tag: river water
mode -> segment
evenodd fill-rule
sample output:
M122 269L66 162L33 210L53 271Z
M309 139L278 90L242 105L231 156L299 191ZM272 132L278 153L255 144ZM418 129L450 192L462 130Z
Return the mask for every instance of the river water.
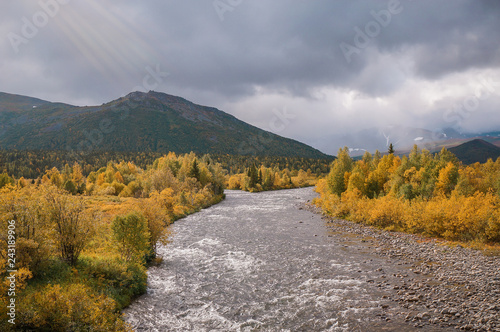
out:
M382 258L374 254L374 249L364 245L365 240L343 234L332 234L321 216L303 209L304 203L316 196L311 188L258 193L226 191L227 199L216 205L178 221L173 226L172 242L158 251L165 258L160 266L149 268L149 281L147 293L135 301L125 312L127 321L138 331L412 331L416 328L389 313L394 307L387 298L394 290L377 285L375 281L398 270Z

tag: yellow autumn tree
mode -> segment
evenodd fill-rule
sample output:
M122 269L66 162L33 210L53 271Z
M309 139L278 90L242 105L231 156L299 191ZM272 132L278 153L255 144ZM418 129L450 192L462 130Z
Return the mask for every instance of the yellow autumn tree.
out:
M436 186L436 193L448 196L454 190L458 180L459 175L458 168L453 162L449 162L444 168L440 170Z

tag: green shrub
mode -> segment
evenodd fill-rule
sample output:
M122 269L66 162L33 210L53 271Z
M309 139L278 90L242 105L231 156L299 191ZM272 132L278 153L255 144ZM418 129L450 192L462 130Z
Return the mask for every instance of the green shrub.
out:
M99 290L111 297L116 301L119 309L129 305L132 299L144 293L147 287L147 279L146 268L141 264L133 262L125 262L122 260L110 258L82 258L80 262L79 269L82 276L92 288Z
M48 285L28 294L19 300L18 321L18 327L26 329L34 329L44 331L125 331L129 330L121 318L120 314L116 310L115 302L110 298L104 295L96 295L87 285L74 283L67 286L55 285Z
M141 214L136 212L132 212L124 216L118 216L113 220L112 225L113 235L118 245L119 251L125 261L139 261L144 262L144 257L150 252L150 245L149 241L150 235L146 218Z

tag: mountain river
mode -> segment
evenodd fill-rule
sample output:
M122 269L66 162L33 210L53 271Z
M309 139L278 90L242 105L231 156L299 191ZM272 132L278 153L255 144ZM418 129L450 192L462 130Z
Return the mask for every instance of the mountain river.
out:
M375 248L368 245L366 239L347 233L342 234L331 232L322 216L304 209L305 203L315 197L312 187L269 192L255 193L226 190L227 198L223 202L178 221L172 226L173 232L171 243L159 249L164 261L158 266L149 268L148 291L125 310L126 319L136 331L415 331L414 327L392 312L397 310L397 304L387 299L391 292L397 292L391 287L380 287L375 281L403 272L405 268L391 263L385 258L375 254Z

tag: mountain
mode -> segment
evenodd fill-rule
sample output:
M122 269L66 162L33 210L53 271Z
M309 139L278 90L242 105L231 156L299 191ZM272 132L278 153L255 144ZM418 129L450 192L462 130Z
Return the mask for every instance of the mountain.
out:
M37 107L45 104L49 104L49 102L35 98L17 95L4 93L0 92L0 113L7 112L14 109L19 110L30 110Z
M433 131L421 128L398 126L387 126L378 128L376 127L365 129L346 135L332 135L324 139L328 144L338 150L338 146L348 146L352 157L362 156L365 151L374 152L378 149L382 153L386 152L390 143L394 145L397 154L408 154L416 143L420 149L426 149L432 152L439 152L443 147L449 149L475 139L480 139L500 147L500 131L469 133L462 133L452 128L448 128ZM334 153L337 151L328 150L325 146L324 150L328 153ZM320 141L314 144L321 147Z
M418 145L429 150L435 149L436 142L440 142L446 138L446 134L441 132L437 133L426 129L398 126L387 126L385 127L374 127L343 135L333 134L325 139L329 146L334 147L335 151L327 150L326 153L336 153L339 146L348 146L351 152L351 156L357 156L362 155L366 150L372 153L378 150L381 152L386 152L390 143L392 143L398 153L402 152L410 151L414 144ZM318 146L321 146L318 141Z
M250 125L216 108L197 105L183 98L151 91L147 93L133 92L126 96L102 105L81 107L60 103L54 103L33 98L4 93L0 93L0 149L71 150L82 152L89 151L148 151L185 153L189 152L246 155L288 156L312 158L327 158L331 157L307 145L294 140L282 137Z
M481 139L475 139L462 144L455 147L449 148L449 151L455 154L459 160L460 160L465 164L472 164L476 162L484 163L490 158L495 161L500 155L500 147Z

